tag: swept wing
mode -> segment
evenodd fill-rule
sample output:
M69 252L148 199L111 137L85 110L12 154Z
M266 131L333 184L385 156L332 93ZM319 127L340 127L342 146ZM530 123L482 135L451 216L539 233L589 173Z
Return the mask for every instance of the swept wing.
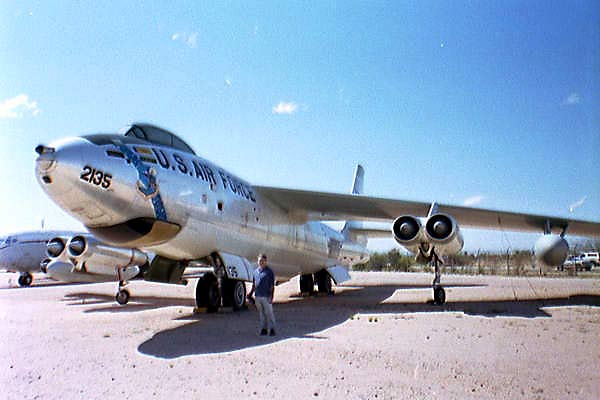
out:
M357 195L310 191L260 186L254 186L256 191L295 217L299 222L313 220L357 220L390 221L401 215L427 216L431 203L390 199ZM438 212L452 215L461 226L476 228L530 232L543 232L548 223L553 233L561 233L566 227L569 234L585 236L600 237L600 222L593 222L557 217L492 210L450 205L438 204ZM365 234L375 234L376 230L365 229Z

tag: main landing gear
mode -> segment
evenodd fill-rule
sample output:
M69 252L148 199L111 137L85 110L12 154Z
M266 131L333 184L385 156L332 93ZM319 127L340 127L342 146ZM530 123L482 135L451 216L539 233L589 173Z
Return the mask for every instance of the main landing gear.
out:
M22 272L19 276L18 281L19 286L23 287L27 287L31 285L33 280L33 278L31 274L27 272L23 273Z
M224 265L218 254L213 254L211 257L214 264L214 269L215 273L206 273L199 279L196 288L196 306L199 308L205 308L208 313L212 313L217 312L220 307L231 307L236 311L246 309L246 286L243 280L229 279L226 274Z
M314 274L302 274L300 277L300 295L312 295L315 291L314 287L316 283L318 289L318 293L321 293L329 295L333 295L332 282L331 277L327 271L324 269L319 271Z
M208 272L198 280L196 288L196 306L199 308L205 308L208 313L216 313L220 307L232 307L234 311L246 309L246 287L244 282L240 280L234 280L226 278L222 279L221 285L216 276Z

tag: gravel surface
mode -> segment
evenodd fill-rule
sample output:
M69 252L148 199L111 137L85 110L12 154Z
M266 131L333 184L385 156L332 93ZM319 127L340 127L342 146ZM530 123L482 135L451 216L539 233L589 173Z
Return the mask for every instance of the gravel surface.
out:
M130 399L175 398L225 399L238 398L261 399L396 399L411 398L476 399L489 398L508 399L600 399L600 279L567 279L442 276L448 303L443 306L431 305L431 274L372 273L352 273L353 280L336 289L335 296L298 297L298 279L277 287L274 309L278 320L278 334L275 338L258 336L258 316L254 310L235 312L225 309L215 314L194 314L194 282L182 287L134 281L129 287L133 297L128 305L120 306L113 301L117 283L64 285L38 279L31 288L15 288L16 274L0 274L0 398L11 399Z

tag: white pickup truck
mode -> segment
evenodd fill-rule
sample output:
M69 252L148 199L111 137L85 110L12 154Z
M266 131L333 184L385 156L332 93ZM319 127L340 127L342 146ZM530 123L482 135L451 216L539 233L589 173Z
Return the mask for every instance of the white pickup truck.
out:
M568 269L572 269L578 271L582 271L584 270L589 271L600 266L600 258L598 252L584 252L577 256L571 256L565 261L563 265L558 268L560 270Z
M579 258L582 265L582 268L589 271L593 268L596 268L600 266L600 256L598 252L585 252L580 254Z

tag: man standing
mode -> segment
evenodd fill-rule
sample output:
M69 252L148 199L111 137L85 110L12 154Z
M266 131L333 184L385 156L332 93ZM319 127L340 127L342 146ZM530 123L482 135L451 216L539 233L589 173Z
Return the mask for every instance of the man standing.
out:
M267 256L261 253L258 258L258 267L253 274L253 285L247 297L250 301L254 292L255 294L256 304L259 314L261 326L260 335L266 335L275 336L275 319L272 305L274 293L274 288L275 280L273 271L267 266Z

